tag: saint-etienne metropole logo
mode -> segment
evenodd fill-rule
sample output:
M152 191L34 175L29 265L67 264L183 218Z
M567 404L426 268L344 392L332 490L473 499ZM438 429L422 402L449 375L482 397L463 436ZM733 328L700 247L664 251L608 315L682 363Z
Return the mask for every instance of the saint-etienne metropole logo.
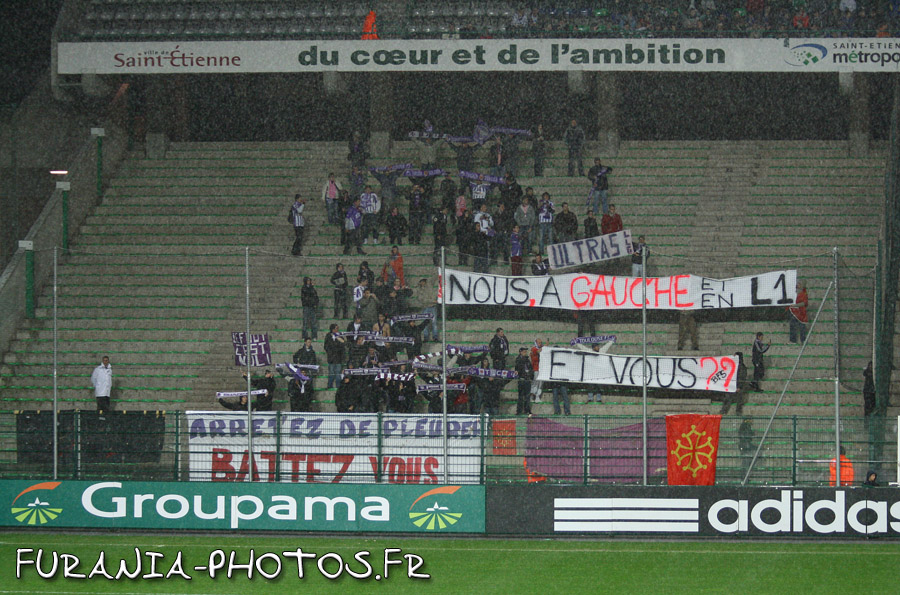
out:
M44 492L49 492L57 488L62 482L44 482L30 486L18 494L11 504L11 513L18 523L29 525L43 525L55 519L61 514L63 509L52 506L49 501L51 497ZM17 507L17 501L27 494L34 494L34 500L25 504L31 497L25 498Z
M414 525L427 531L443 530L457 523L464 514L460 512L453 512L449 506L441 505L442 501L446 502L446 498L459 490L461 486L444 486L427 491L421 495L411 504L409 515L410 519ZM416 505L422 500L422 505L417 508Z
M823 45L811 43L805 43L790 48L788 56L784 61L788 64L799 67L806 67L815 65L824 60L828 53L827 48Z

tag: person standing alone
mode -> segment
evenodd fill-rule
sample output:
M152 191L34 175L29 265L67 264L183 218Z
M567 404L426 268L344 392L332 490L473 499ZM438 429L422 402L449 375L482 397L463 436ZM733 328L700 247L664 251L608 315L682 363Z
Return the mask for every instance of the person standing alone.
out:
M294 203L292 204L288 219L292 224L295 232L295 240L292 247L291 254L297 256L301 254L305 224L305 219L303 213L305 206L305 200L300 194L296 194Z
M97 403L97 409L101 412L110 410L111 405L110 401L112 384L112 373L109 356L103 356L100 364L94 370L91 376L91 382L95 392L95 396Z

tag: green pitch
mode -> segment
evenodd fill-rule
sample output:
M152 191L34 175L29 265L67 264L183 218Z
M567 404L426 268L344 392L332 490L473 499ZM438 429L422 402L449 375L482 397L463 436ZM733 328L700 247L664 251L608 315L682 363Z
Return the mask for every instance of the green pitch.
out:
M533 540L308 537L205 535L98 535L7 532L0 539L0 594L159 593L175 594L340 593L386 589L393 593L590 593L601 592L640 593L895 593L900 543L879 542L839 543L688 542L586 541L549 539ZM135 548L140 550L141 569L137 576L161 578L105 579L103 572L114 577L121 570L134 575L137 570ZM70 564L69 575L97 573L93 578L63 578L65 564ZM36 567L38 549L43 550L40 566L45 575L54 574L54 578L41 578ZM246 569L252 548L254 560L251 580ZM228 577L229 557L233 555L232 576ZM298 578L302 559L303 578ZM54 551L57 565L53 574Z

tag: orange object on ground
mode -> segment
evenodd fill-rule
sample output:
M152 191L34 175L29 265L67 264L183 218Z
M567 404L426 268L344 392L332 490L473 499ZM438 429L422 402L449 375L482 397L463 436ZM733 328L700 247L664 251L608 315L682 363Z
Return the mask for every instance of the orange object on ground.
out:
M528 483L544 482L548 479L543 475L537 472L534 472L528 469L527 464L527 460L523 458L523 466L525 470L528 479Z

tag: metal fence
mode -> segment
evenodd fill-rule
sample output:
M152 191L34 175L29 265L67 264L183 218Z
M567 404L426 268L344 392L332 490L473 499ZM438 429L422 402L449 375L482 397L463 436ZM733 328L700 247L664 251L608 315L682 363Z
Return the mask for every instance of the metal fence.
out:
M249 463L243 414L211 412L205 425L198 422L203 413L63 411L59 417L58 479L110 480L274 481L300 483L442 483L443 466L447 465L452 483L509 484L535 481L574 484L640 484L642 479L641 418L624 416L449 416L448 428L451 438L446 462L441 445L440 415L404 416L385 414L295 414L278 412L254 414L254 458ZM830 417L777 417L747 484L809 486L828 485L833 452L834 422ZM30 478L52 474L51 414L21 411L0 413L0 478ZM740 485L769 418L723 416L718 447L716 484ZM844 443L858 485L869 470L877 471L882 482L897 481L896 422L886 433L889 439L879 443L869 439L866 418L842 419ZM648 484L666 485L665 420L661 416L648 419ZM884 459L871 459L878 446ZM198 439L216 435L218 443Z

